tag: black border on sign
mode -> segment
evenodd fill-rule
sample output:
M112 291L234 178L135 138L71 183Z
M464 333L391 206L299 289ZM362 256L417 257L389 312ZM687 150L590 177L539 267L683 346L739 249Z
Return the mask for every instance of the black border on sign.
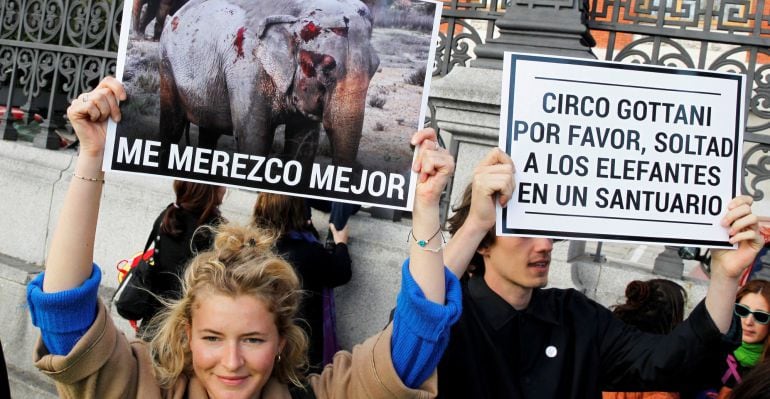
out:
M579 65L606 68L633 70L680 75L702 76L736 81L737 99L736 103L734 139L735 149L733 158L732 185L732 198L737 194L736 185L738 150L738 136L740 129L742 116L740 109L742 94L741 75L720 73L707 71L674 69L666 67L646 65L613 63L599 61L568 58L555 58L546 56L512 53L511 58L509 81L509 96L508 121L506 121L506 152L510 155L512 151L512 127L510 121L513 113L516 66L517 60L523 60L563 64ZM501 226L503 234L529 235L579 239L605 239L609 240L660 243L672 243L689 244L697 246L724 247L734 247L729 241L694 240L688 239L667 239L663 238L631 235L621 235L594 233L580 233L560 231L510 228L506 225L508 210L506 206L502 211L502 221Z

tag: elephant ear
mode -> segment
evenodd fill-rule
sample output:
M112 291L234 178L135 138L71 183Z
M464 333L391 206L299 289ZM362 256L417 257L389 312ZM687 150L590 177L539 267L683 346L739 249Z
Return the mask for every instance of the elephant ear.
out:
M370 54L369 79L370 78L371 79L377 71L379 67L380 63L380 60L373 48Z
M285 25L294 23L299 19L290 15L275 15L266 18L258 24L256 34L260 40L260 44L257 51L257 55L265 71L272 79L279 94L287 93L292 83L296 67L295 56L296 49L291 34Z

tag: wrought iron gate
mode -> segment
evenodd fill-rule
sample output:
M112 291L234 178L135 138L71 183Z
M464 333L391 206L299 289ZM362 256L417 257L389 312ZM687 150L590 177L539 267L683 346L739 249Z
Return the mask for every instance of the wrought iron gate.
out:
M592 0L585 8L586 22L598 44L594 51L600 58L622 62L635 62L746 73L750 84L746 94L748 101L744 190L759 200L765 198L759 184L770 179L770 28L770 0ZM93 88L102 76L115 72L123 0L0 0L0 137L13 141L20 135L16 127L35 120L35 114L39 115L41 134L47 147L58 148L58 140L52 131L65 125L63 118L67 103L79 93ZM494 24L511 1L533 7L560 7L578 0L483 0L470 1L445 0L439 46L436 56L434 75L445 75L456 65L469 65L474 47L495 36Z
M115 0L0 0L0 116L0 136L7 140L16 140L20 134L18 128L27 127L38 119L41 123L33 132L38 131L46 148L59 148L58 136L53 133L54 129L64 127L64 114L69 101L82 92L92 89L102 77L115 72L123 1Z
M594 52L600 59L744 73L747 77L747 125L744 143L745 148L743 192L753 195L756 201L766 199L760 183L770 181L770 71L770 0L590 0L584 13L586 23L597 42ZM571 7L576 0L480 0L476 1L445 1L441 35L436 60L435 75L445 75L456 65L468 66L473 56L473 48L495 35L494 21L505 12L506 3L524 4L530 7Z

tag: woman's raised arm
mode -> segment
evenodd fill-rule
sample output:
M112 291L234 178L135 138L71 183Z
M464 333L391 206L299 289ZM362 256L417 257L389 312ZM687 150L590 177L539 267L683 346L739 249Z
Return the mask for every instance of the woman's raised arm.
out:
M118 101L126 99L126 94L121 83L110 76L101 81L95 90L83 94L73 101L66 113L80 141L80 153L76 164L76 168L60 211L59 219L55 229L47 259L43 290L49 293L62 291L78 287L89 277L92 271L93 253L97 220L104 177L101 167L106 137L107 120L110 116L116 121L120 120Z
M441 194L454 170L454 159L447 151L439 148L435 132L431 129L427 129L417 132L412 138L412 144L417 147L417 157L412 168L420 175L417 182L412 219L412 231L409 238L410 246L410 272L415 281L419 286L427 299L439 304L445 304L445 285L443 255L443 243L442 228L439 216L439 203Z

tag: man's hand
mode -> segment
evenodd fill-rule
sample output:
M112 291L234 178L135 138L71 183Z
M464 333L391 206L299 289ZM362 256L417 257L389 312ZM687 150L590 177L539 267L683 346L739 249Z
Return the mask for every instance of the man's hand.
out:
M511 158L498 148L493 148L475 169L473 177L471 206L468 217L465 223L469 223L476 228L485 232L490 230L496 224L496 210L495 203L505 206L512 196L514 188L514 175L515 169Z
M712 274L717 274L723 277L732 278L738 278L748 266L752 264L764 243L758 229L758 218L750 211L753 200L750 196L737 196L727 206L728 211L720 223L725 227L729 227L730 243L738 244L738 248L734 250L718 249L712 250Z

